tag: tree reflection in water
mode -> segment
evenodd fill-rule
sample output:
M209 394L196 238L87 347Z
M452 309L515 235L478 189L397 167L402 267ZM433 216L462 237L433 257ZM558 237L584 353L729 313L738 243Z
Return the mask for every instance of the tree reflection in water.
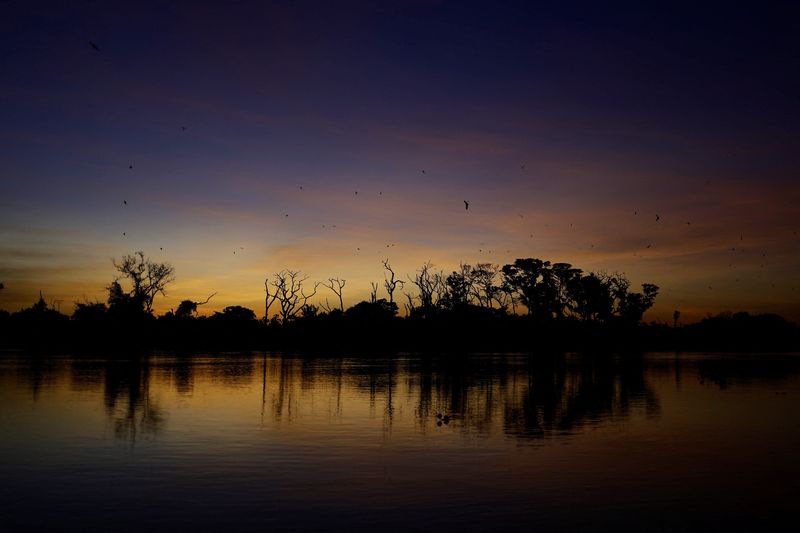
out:
M266 360L262 378L264 397L270 396L274 421L291 421L303 393L316 387L328 390L334 399L336 416L342 416L342 390L354 391L356 395L366 396L371 417L382 417L385 431L391 428L398 402L413 401L417 430L425 432L444 423L463 431L490 432L498 422L505 433L518 438L542 438L553 432L568 432L587 424L597 424L612 418L624 418L634 409L643 409L648 416L658 416L661 406L645 376L646 369L641 357L624 358L603 356L583 357L557 355L536 356L434 357L387 359L303 359L274 356Z
M328 405L327 422L344 421L356 411L371 419L381 419L384 436L391 434L398 415L422 435L436 429L479 434L498 432L517 439L534 441L629 417L635 411L650 417L658 417L662 407L651 383L655 378L673 380L677 391L688 377L721 388L758 381L780 380L800 371L797 357L696 357L685 360L678 356L545 355L449 356L366 358L291 357L276 354L190 356L145 356L122 359L90 357L24 357L13 368L17 378L31 393L34 400L65 376L72 391L101 391L104 409L117 437L133 444L142 437L153 438L166 427L167 415L153 391L174 390L178 397L192 398L196 386L215 389L240 388L254 391L254 402L260 402L260 423L290 424L309 414L312 405Z
M106 365L104 371L104 404L109 417L113 422L115 435L119 438L128 441L131 445L135 444L138 437L155 435L164 427L165 415L156 402L151 398L150 389L151 382L149 358L144 357Z

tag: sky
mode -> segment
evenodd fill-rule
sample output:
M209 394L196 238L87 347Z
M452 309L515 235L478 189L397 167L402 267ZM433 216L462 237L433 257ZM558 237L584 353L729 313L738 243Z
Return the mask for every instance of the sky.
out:
M0 309L15 311L36 301L40 290L48 302L69 313L75 302L102 300L115 274L112 259L138 250L175 266L176 280L154 304L158 313L174 308L183 299L201 300L217 292L202 313L242 304L263 315L264 279L285 268L303 271L312 280L346 279L345 306L369 297L370 281L382 282L384 258L403 276L428 261L448 273L461 262L506 264L521 256L568 262L588 272L624 272L634 284L656 283L662 290L646 320L669 321L677 308L686 322L724 311L776 312L800 322L800 6L795 2L492 2L399 0L380 2L0 2L0 210ZM321 301L337 299L320 287Z

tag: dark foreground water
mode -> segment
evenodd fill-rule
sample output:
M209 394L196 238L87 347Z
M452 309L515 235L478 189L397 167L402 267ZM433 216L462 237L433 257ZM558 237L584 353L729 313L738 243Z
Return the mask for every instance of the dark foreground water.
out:
M262 354L188 357L158 356L135 360L77 357L31 357L0 353L0 530L253 530L298 529L339 530L553 530L558 529L719 530L774 529L783 521L795 522L800 484L800 356L735 356L652 354L640 358L492 356L466 358L304 359Z

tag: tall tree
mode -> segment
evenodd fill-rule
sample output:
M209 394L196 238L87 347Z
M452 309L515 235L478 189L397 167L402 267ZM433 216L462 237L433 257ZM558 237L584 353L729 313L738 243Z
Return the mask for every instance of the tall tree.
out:
M276 300L279 305L279 312L282 322L286 322L299 315L303 308L307 304L309 299L315 295L320 283L315 281L313 290L307 295L303 284L308 280L308 276L303 276L300 271L294 271L286 269L275 274L271 282L268 277L265 281L266 303L266 312L265 319L269 320L269 309Z
M385 280L384 285L387 291L389 298L389 302L393 302L393 295L398 286L401 290L404 285L404 281L396 279L395 273L390 264L388 258L382 261L385 271Z
M138 251L131 255L125 255L118 263L116 259L112 261L118 275L109 287L109 304L113 305L126 296L131 303L148 313L152 312L153 301L158 294L165 295L166 287L174 281L174 267L168 263L157 263L146 257L142 251ZM120 284L120 280L127 280L131 286L131 290L126 293Z
M197 311L197 307L204 305L208 303L212 297L216 295L216 292L209 296L206 300L197 302L188 299L181 301L176 311L175 312L175 316L181 318L188 318L193 316Z
M551 318L555 310L557 298L557 290L550 266L550 262L532 258L516 259L513 264L503 266L502 270L503 276L503 285L506 291L514 293L519 301L528 309L528 313L539 318Z
M340 311L344 312L343 297L343 289L346 283L346 280L337 278L329 278L328 283L322 282L322 285L330 290L338 297L340 305L339 307Z

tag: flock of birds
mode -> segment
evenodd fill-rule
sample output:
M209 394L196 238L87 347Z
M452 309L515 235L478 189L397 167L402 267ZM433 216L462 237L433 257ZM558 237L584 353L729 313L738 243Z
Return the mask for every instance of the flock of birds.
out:
M449 420L447 416L437 415L439 426L443 423L447 424ZM89 41L91 48L98 53L102 53L100 48L94 41ZM470 201L465 199L463 202L465 211L469 211L470 207ZM479 248L477 252L482 253L492 254L494 250L484 250L484 248ZM335 224L331 225L322 224L322 229L331 228L338 228ZM661 215L655 212L655 223L661 222ZM654 245L651 243L647 243L644 249L652 249ZM184 124L179 130L183 133L187 132L187 128ZM526 167L526 163L522 163L520 166L521 171L525 171ZM395 243L389 243L384 246L390 248L395 246ZM134 170L134 163L128 165L129 170ZM283 213L283 219L289 218L289 213ZM635 217L639 215L639 210L635 208L634 213ZM685 221L686 226L692 226L692 221ZM728 265L729 268L736 268L732 261ZM421 169L421 174L427 175L426 169ZM123 199L123 206L128 206L128 201ZM595 249L595 244L591 243L589 249ZM359 191L355 189L354 196L359 196ZM737 252L736 247L731 247L731 252ZM377 195L383 197L383 191L379 191ZM764 268L765 264L763 260L759 267ZM356 247L356 252L360 252L362 247ZM762 259L766 259L766 253L762 253ZM300 185L299 190L304 192L304 187ZM740 241L744 240L743 234L740 234ZM246 249L243 247L238 247L240 252ZM534 234L530 233L528 238L532 239ZM127 236L127 232L122 232L123 237ZM573 222L568 225L574 229ZM794 236L797 237L797 231L793 231ZM713 288L710 284L707 289L712 290ZM164 250L163 246L159 246L160 251ZM739 283L739 278L735 278L735 282ZM519 214L520 219L524 219L523 215ZM544 227L551 227L548 223ZM233 250L234 256L237 250ZM512 250L506 250L509 254ZM743 251L740 247L740 252ZM639 254L634 253L635 256Z
M322 229L337 229L337 224L321 224ZM479 248L478 253L485 253L491 255L496 251L489 249ZM470 200L463 200L464 207L465 211L469 211L470 205ZM655 222L660 222L661 218L661 214L655 213ZM384 246L390 248L396 246L396 243L389 243ZM654 244L648 243L644 249L651 249ZM300 192L305 190L303 184L298 186ZM360 191L354 190L354 196L357 197ZM522 221L524 218L524 214L517 214ZM133 170L135 165L129 164L129 170ZM181 131L186 132L186 126L181 126ZM123 207L128 205L127 200L123 200ZM289 213L284 213L283 218L289 218ZM638 209L633 211L635 216L639 215ZM378 196L383 196L383 191L378 191ZM596 244L590 244L590 249L594 249ZM531 239L535 236L531 232L528 237ZM574 229L574 223L570 223L569 227ZM243 247L238 247L240 252L246 249ZM361 247L356 247L357 252L361 252ZM524 171L526 165L522 163L521 167ZM691 225L691 221L686 221L685 225ZM426 170L422 169L421 173L426 175ZM127 236L127 232L122 232L122 236ZM237 251L233 249L232 254L236 255ZM545 227L551 227L551 224L545 224ZM163 251L163 247L159 247L159 251ZM512 253L507 248L506 253ZM481 242L480 244L482 247L485 243Z

